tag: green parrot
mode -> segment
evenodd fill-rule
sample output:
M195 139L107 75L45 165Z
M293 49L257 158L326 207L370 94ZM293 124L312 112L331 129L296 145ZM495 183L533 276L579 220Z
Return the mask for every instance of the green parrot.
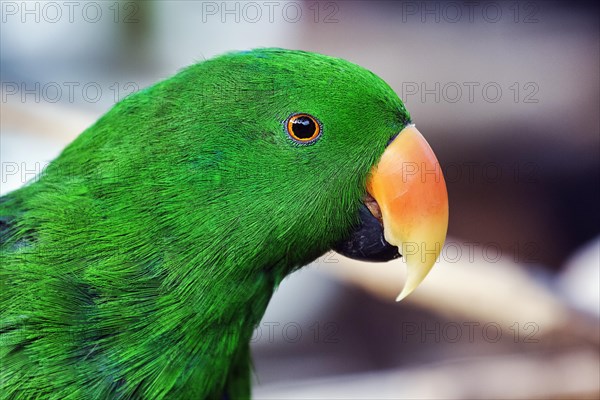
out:
M433 265L444 241L448 222L448 200L443 175L430 147L412 124L408 111L393 90L373 73L347 61L313 53L280 49L260 49L230 53L190 66L172 77L123 99L84 132L32 182L0 198L0 331L1 397L9 399L234 399L250 397L251 367L249 341L281 279L331 249L356 259L386 261L403 256L408 265L408 280L401 297L415 288Z

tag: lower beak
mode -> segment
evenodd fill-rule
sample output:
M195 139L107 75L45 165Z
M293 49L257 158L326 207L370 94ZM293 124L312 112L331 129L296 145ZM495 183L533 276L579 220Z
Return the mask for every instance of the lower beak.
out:
M352 258L377 261L385 261L399 257L398 249L407 263L407 281L397 300L401 300L409 294L421 283L433 266L441 251L446 235L448 223L448 198L444 178L439 164L431 148L414 125L409 125L401 131L387 147L379 162L372 170L367 183L367 190L372 200L366 204L371 212L366 213L365 207L361 207L361 222L348 240L335 246L334 250ZM380 218L381 224L375 216Z

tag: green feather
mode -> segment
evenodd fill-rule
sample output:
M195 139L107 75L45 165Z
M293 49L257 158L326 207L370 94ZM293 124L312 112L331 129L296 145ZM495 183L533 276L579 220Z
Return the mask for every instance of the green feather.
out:
M305 52L276 49L260 49L227 54L189 67L170 78L124 99L85 131L52 162L39 179L0 199L1 262L0 289L1 303L0 332L1 390L3 398L86 399L135 399L248 397L250 389L249 340L279 282L289 273L323 254L350 231L365 192L366 177L389 141L410 119L397 95L376 75L347 61ZM322 136L315 142L306 146L295 142L286 134L285 121L292 113L309 113L322 123Z

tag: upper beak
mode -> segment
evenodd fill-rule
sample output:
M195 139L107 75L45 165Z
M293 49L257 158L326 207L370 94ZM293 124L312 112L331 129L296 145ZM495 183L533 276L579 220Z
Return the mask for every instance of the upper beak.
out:
M367 191L377 204L367 204L376 217L380 217L383 223L383 240L373 233L373 221L361 216L361 223L357 229L362 237L361 246L365 241L364 236L369 236L372 243L381 243L378 249L371 247L367 250L377 255L373 258L378 261L396 258L398 249L407 263L407 281L397 300L401 300L413 291L423 280L435 263L441 251L446 235L448 223L448 199L446 187L441 168L431 148L414 125L409 125L401 131L387 147L380 160L372 170L367 183ZM369 259L346 251L349 245L339 244L333 249L353 258ZM370 232L365 232L365 225L372 227ZM389 252L396 245L396 252ZM351 238L357 236L356 230Z

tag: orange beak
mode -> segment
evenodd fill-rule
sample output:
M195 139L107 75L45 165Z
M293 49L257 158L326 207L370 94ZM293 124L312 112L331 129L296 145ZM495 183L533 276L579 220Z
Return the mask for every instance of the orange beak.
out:
M367 184L367 191L377 202L381 211L385 240L391 244L397 246L407 265L407 281L397 300L401 300L413 291L423 280L436 262L445 240L448 223L448 198L446 186L441 168L431 148L414 125L408 125L398 135L387 147L379 162L373 169Z

